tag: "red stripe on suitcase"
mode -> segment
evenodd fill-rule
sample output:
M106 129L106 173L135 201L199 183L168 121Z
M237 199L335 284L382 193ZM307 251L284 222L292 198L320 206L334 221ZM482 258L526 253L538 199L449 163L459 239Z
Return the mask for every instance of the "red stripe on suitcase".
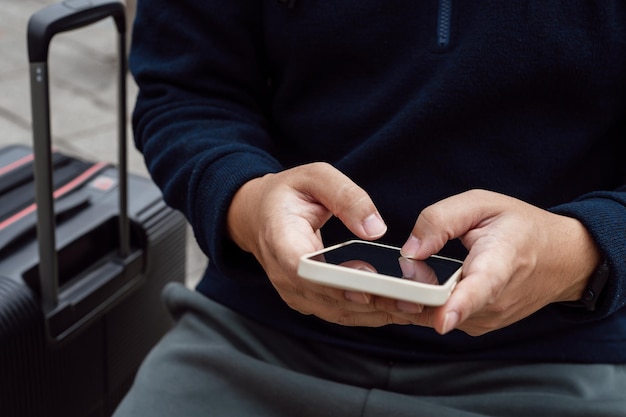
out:
M66 194L79 187L89 180L96 173L108 165L106 162L100 162L95 164L71 181L58 189L53 193L53 197L56 199L61 197ZM0 223L0 231L30 214L36 210L36 204L32 204Z
M3 167L0 167L0 176L5 174L21 166L25 165L30 162L34 160L34 156L33 154L29 154Z

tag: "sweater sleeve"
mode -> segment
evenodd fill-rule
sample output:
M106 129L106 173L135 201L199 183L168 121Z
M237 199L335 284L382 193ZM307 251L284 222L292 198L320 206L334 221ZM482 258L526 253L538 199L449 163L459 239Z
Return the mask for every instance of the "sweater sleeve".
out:
M586 311L564 307L563 311L577 319L597 319L605 317L625 307L626 303L626 185L614 191L598 191L587 194L573 202L554 207L551 211L560 214L576 218L581 221L591 234L607 262L610 270L609 278L596 305L596 311L590 314Z
M136 145L144 155L148 169L157 185L161 188L167 203L185 214L193 229L200 246L214 264L220 260L226 213L232 197L239 187L249 179L280 170L282 165L272 156L273 145L266 116L269 93L268 73L264 60L261 30L261 3L242 0L175 0L139 0L129 66L140 89L132 119Z

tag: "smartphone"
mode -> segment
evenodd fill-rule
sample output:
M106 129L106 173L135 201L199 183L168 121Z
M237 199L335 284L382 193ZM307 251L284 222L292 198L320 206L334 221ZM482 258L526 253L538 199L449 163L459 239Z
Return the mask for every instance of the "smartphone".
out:
M443 305L446 301L460 278L462 261L435 255L423 260L415 260L401 256L399 248L375 242L354 240L332 246L303 256L299 259L298 275L304 279L320 284L342 289L369 293L375 295L432 306Z

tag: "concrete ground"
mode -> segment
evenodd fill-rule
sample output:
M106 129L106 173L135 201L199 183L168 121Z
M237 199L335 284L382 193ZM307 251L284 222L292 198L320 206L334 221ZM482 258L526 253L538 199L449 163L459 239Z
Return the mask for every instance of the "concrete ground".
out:
M54 146L62 152L91 160L116 161L116 68L117 62L116 33L112 19L105 19L99 23L77 30L56 35L51 44L49 55L51 122ZM32 144L29 67L26 42L26 30L29 17L41 8L58 0L3 0L0 15L0 147L11 144ZM187 282L189 286L195 285L206 265L207 259L200 251L190 231L188 241ZM148 176L141 156L134 147L129 126L129 169L132 173ZM129 75L127 103L130 117L137 88Z

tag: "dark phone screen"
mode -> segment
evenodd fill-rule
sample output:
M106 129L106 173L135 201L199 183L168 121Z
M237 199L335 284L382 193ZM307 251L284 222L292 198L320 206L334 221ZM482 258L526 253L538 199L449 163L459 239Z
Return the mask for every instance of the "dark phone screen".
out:
M462 263L457 261L432 257L425 260L415 260L402 257L399 250L385 247L358 242L353 242L311 258L313 260L351 268L369 271L392 277L412 280L435 285L442 285L461 267Z

